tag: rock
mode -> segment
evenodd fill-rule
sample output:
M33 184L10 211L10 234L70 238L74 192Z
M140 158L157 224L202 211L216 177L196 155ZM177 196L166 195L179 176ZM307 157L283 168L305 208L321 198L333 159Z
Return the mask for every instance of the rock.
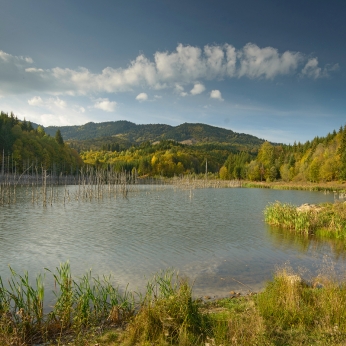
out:
M296 208L297 212L308 212L312 211L317 212L321 211L324 208L316 206L315 204L310 204L306 203Z

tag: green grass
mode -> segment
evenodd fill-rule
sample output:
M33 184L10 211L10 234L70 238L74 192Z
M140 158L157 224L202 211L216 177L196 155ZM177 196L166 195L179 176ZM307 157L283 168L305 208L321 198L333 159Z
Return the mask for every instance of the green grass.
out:
M344 239L346 236L346 203L327 203L303 210L299 210L296 206L285 203L276 202L267 206L264 211L265 220L269 225L277 226L305 234L314 234L318 236Z
M231 297L207 303L201 300L192 298L192 289L188 280L179 278L173 271L160 272L148 282L145 293L137 294L126 291L122 294L112 285L110 277L93 278L90 272L77 281L72 279L69 263L61 264L51 275L56 283L55 293L56 298L50 312L44 314L43 305L45 276L38 275L34 285L30 285L30 279L27 273L22 276L11 270L11 277L6 287L0 279L0 345L30 345L44 343L48 345L143 345L219 346L234 345L269 345L276 346L293 345L346 345L346 282L337 280L332 270L323 273L307 282L289 267L280 268L262 292L238 298Z
M77 281L72 279L69 263L64 263L57 267L54 273L48 270L52 274L55 285L54 293L56 298L50 312L45 314L43 304L45 291L44 286L44 276L38 275L33 286L31 285L28 273L21 275L11 269L11 276L6 287L0 278L0 344L30 345L34 343L46 342L51 339L59 342L71 334L75 338L83 334L85 330L97 326L105 326L111 324L120 324L134 313L134 295L126 290L122 293L112 285L110 277L96 278L92 277L90 271Z
M326 183L321 183L299 182L292 182L286 183L281 181L269 182L265 182L242 181L242 187L249 188L263 188L267 189L288 190L315 191L330 193L336 192L345 193L345 189L344 182L337 181Z

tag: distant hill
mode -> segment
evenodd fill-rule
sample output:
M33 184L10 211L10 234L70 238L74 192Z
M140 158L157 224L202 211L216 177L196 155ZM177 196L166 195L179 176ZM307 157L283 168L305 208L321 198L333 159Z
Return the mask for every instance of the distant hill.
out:
M96 123L90 122L84 125L78 126L50 126L45 128L45 132L53 136L59 128L64 140L71 142L88 141L98 139L98 141L105 137L109 143L110 138L114 138L114 142L118 142L136 144L140 144L147 141L154 142L165 140L172 140L189 144L200 144L215 143L231 145L236 148L247 149L258 147L265 141L249 134L233 132L235 131L199 123L185 123L178 126L173 126L162 124L152 124L138 125L128 121L117 121L113 122L108 122Z

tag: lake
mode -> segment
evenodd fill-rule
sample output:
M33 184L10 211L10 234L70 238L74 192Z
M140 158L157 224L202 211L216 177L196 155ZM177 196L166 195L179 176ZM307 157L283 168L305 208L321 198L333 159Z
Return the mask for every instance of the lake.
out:
M21 274L26 270L33 276L47 268L52 270L62 262L70 261L73 275L80 276L91 268L94 275L112 274L115 284L124 287L129 283L132 290L141 290L148 278L161 269L174 268L193 282L195 295L225 296L230 290L259 291L271 277L276 267L289 262L295 269L301 266L315 273L323 266L333 264L337 270L343 269L345 261L345 245L337 240L320 241L302 236L295 236L289 232L271 228L264 223L263 210L268 203L278 201L296 204L330 202L334 200L334 195L317 192L235 188L182 190L171 186L139 186L125 198L121 195L114 197L82 202L71 199L69 203L56 202L46 207L30 203L30 196L25 197L25 188L17 190L17 204L0 207L0 274L5 281L9 274L8 264ZM68 185L70 197L77 187ZM57 187L61 196L65 187Z

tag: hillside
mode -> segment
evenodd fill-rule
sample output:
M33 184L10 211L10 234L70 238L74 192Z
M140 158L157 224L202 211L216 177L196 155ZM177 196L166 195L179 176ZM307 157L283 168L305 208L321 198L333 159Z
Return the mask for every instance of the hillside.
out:
M86 141L103 138L107 138L108 142L113 137L115 142L139 144L149 141L154 142L165 140L173 140L179 142L185 142L191 144L220 143L234 146L241 150L248 149L257 148L265 141L251 135L240 133L225 129L204 124L193 124L185 123L175 127L163 124L153 124L139 125L126 121L110 122L96 123L90 122L84 125L78 126L64 126L60 127L52 126L46 127L45 132L53 136L59 128L65 141L73 142L78 145L75 141Z
M57 132L51 136L46 134L44 130L41 126L34 126L25 120L20 120L11 113L10 115L0 111L0 174L18 174L29 171L39 171L46 170L55 172L55 174L76 172L83 163L77 152L68 146Z

